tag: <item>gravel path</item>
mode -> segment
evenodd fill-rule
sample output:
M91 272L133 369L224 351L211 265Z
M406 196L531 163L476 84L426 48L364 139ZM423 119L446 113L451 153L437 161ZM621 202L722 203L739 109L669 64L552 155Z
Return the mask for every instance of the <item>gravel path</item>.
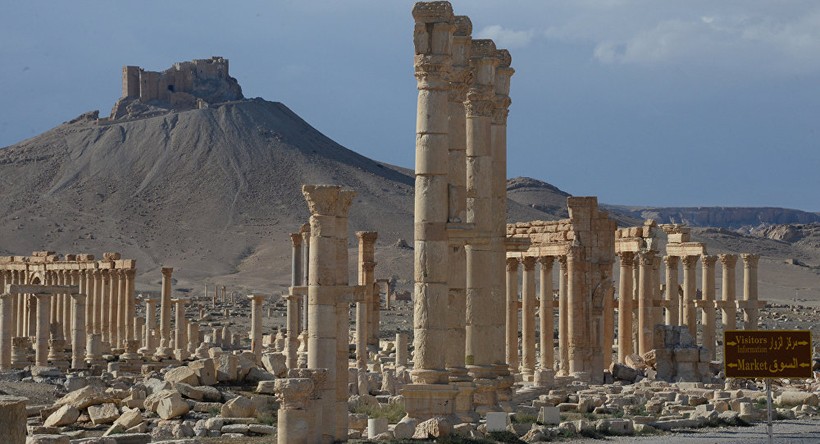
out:
M750 427L712 428L708 428L662 435L637 437L615 437L607 438L606 442L630 443L635 442L646 444L738 444L764 444L768 442L766 423L760 423ZM774 422L773 428L774 442L780 444L790 443L801 444L820 444L820 420L784 420ZM571 442L587 444L601 444L603 440L586 439Z

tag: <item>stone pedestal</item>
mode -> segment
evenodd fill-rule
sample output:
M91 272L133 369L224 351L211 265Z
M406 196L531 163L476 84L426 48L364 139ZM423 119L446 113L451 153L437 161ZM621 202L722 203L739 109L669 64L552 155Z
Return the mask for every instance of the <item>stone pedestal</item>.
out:
M47 360L49 365L56 367L63 371L67 371L70 364L65 353L66 343L65 339L49 339L48 343L49 345L49 351Z
M27 412L26 405L28 398L0 395L0 431L2 431L2 442L9 444L25 444L26 440Z
M457 388L447 384L425 384L413 383L405 386L402 390L402 395L405 401L405 409L407 417L421 420L439 416L450 417L454 416L456 398L459 392Z
M102 351L103 347L101 339L101 334L95 333L87 336L86 353L86 363L88 367L93 367L98 368L104 365L105 362L102 357Z
M29 337L24 336L20 337L12 337L11 367L15 369L22 369L29 365L30 363L28 356L31 349L32 343Z

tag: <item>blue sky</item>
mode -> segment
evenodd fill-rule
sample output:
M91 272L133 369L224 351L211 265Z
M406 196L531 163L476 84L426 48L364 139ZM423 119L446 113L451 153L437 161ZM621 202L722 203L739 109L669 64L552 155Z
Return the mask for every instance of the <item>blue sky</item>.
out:
M494 38L498 46L508 48L513 55L512 104L509 122L509 176L532 176L577 195L597 195L602 202L615 204L679 206L781 206L820 212L820 135L817 130L820 113L820 1L730 1L530 0L512 1L467 0L453 2L456 13L470 15L476 37ZM1 0L0 13L0 147L35 135L88 110L99 109L106 115L121 92L121 65L138 65L150 70L164 70L174 62L218 55L228 58L246 96L283 102L325 134L345 146L375 159L412 168L416 88L412 64L412 2L379 0L119 2L101 1L42 2Z

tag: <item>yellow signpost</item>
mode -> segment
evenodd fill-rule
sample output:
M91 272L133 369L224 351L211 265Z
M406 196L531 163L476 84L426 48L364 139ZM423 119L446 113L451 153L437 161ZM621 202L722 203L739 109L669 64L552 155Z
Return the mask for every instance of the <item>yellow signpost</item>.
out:
M767 389L767 403L768 417L767 426L770 444L773 440L772 429L772 411L771 378L812 378L812 341L811 332L807 330L730 330L724 332L724 366L726 378L763 378Z

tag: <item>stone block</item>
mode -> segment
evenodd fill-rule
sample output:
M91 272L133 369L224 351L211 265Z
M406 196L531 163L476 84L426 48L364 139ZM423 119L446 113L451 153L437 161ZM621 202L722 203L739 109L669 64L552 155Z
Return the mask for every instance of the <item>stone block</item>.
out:
M560 411L558 407L550 406L542 406L539 411L537 421L542 424L549 425L558 425L560 422Z
M107 424L111 424L120 417L120 413L117 407L114 403L105 403L100 405L89 406L87 411L90 419L94 425Z
M164 379L168 382L173 383L183 383L192 386L196 386L200 385L199 377L197 375L196 370L187 366L181 366L173 369L167 372Z
M126 410L115 422L115 424L120 425L126 430L134 427L145 421L139 409L132 409L130 410Z
M48 416L44 423L44 427L60 427L73 424L75 423L80 414L78 409L70 405L63 405Z
M238 357L232 354L223 354L219 356L217 371L216 372L218 382L225 382L236 381L238 377Z
M232 399L224 404L221 410L221 416L228 418L254 418L256 415L256 408L253 402L249 399L243 396L239 396L233 399Z
M613 362L610 367L610 372L615 379L618 380L630 382L634 382L638 375L638 371L634 368L630 367L626 365L615 362Z
M372 439L379 435L388 431L388 423L387 418L369 418L367 421L367 438Z
M449 420L443 417L435 417L417 424L413 439L422 439L437 438L449 436L452 432L453 427Z
M488 412L486 415L486 423L487 431L505 431L507 427L511 422L509 414L505 412Z
M67 394L60 399L56 401L55 405L70 405L80 410L85 409L93 405L97 405L113 401L112 397L99 388L94 386L87 386L73 392Z
M26 444L69 444L70 440L68 436L61 435L57 434L43 434L30 436L25 440Z
M156 408L156 412L161 418L166 420L176 418L184 415L188 413L190 409L189 405L178 393L174 396L171 396L161 399Z

